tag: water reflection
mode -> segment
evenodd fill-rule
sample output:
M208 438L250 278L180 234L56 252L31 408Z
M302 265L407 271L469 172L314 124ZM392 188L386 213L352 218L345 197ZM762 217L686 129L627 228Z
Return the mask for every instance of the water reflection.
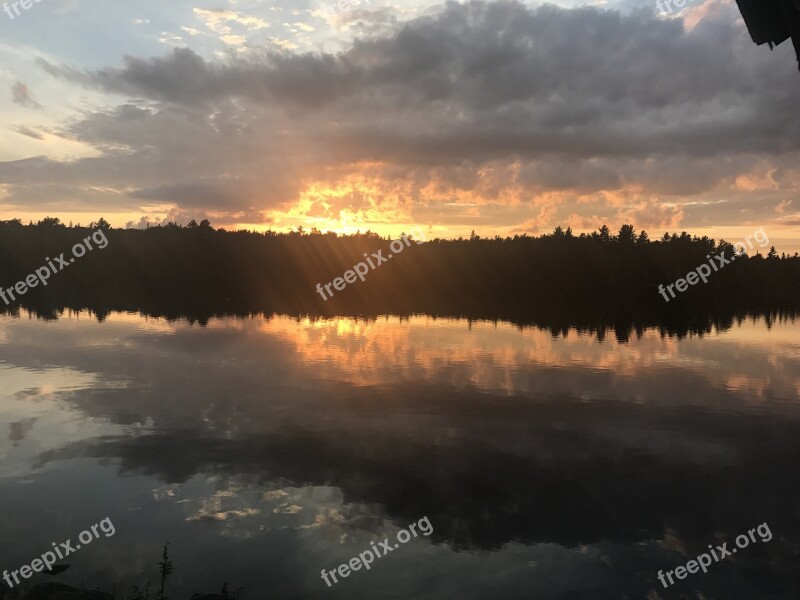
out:
M543 330L422 317L378 320L216 319L205 327L114 313L103 324L77 314L54 322L0 318L0 413L9 430L0 441L0 512L15 517L0 524L4 547L2 568L15 568L107 515L113 519L119 534L84 550L64 579L119 586L151 576L165 538L172 542L176 571L173 594L217 590L227 580L251 597L601 598L688 597L791 598L798 589L794 566L799 532L794 461L800 447L800 358L797 323L748 321L725 332L676 339L648 330L626 342L573 332L558 338ZM737 535L767 520L776 538L664 592L654 574L684 563L719 538ZM377 568L327 589L318 575L421 516L429 516L435 533L405 546Z

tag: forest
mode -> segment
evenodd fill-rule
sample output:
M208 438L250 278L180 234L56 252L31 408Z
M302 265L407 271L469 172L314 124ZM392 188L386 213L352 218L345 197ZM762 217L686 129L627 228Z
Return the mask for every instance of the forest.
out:
M414 315L507 321L550 328L555 335L574 327L603 333L612 328L620 340L645 327L658 326L671 333L705 332L751 316L792 317L800 304L800 255L779 255L773 248L744 255L667 303L657 288L672 283L720 253L729 258L735 253L732 243L681 233L665 233L657 239L624 224L615 235L605 225L593 233L576 235L559 227L547 235L484 239L474 233L467 239L434 239L411 245L326 301L317 292L317 285L332 282L375 251L388 255L390 240L371 232L346 235L299 229L288 233L215 230L208 221L181 226L173 223L141 229L113 229L103 218L87 226L66 226L54 217L26 225L18 220L0 222L0 287L10 288L57 255L71 256L72 246L101 228L110 244L87 254L40 286L0 310L13 313L24 308L43 318L56 318L65 310L89 310L99 318L117 310L203 322L220 315L285 314L300 317Z

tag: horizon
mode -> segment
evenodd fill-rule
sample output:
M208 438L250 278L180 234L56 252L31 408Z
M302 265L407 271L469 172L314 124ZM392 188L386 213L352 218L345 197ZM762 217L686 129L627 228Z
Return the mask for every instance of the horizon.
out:
M423 243L436 240L454 241L478 239L483 240L512 240L518 237L536 239L555 236L559 233L576 239L596 237L601 234L603 228L607 228L611 241L616 241L620 231L611 229L604 222L598 229L575 232L570 226L564 227L557 225L552 231L542 231L537 234L520 233L504 236L497 234L491 237L483 235L477 230L472 230L468 236L448 237L429 237L425 231L417 227L414 230ZM103 217L86 225L71 222L65 223L58 218L49 215L35 223L31 220L26 224L18 217L6 220L0 220L0 224L17 222L23 227L54 226L68 228L97 229L105 225L113 229L143 231L152 228L163 228L174 226L184 229L201 228L204 221L199 223L196 219L181 222L177 221L165 221L157 223L141 223L134 226L130 222L124 227L116 227ZM779 257L784 254L789 258L800 254L798 250L788 252L779 248L768 235L765 242L756 247L752 245L753 230L737 239L720 237L716 238L684 230L665 231L659 235L652 231L638 230L634 226L633 235L647 234L647 243L665 243L664 236L677 237L687 235L694 240L708 239L712 243L745 244L749 235L752 255L766 254L770 247L774 247ZM395 234L382 235L373 230L342 232L331 230L307 229L302 225L282 231L272 229L217 227L209 221L206 226L215 231L222 231L231 233L244 232L256 234L293 235L305 236L334 234L342 238L358 236L373 235L381 239L398 239L409 234L414 239L414 233L403 230ZM767 235L763 228L758 229L762 234ZM626 223L622 227L633 227Z
M438 237L541 235L559 226L587 234L605 223L614 231L626 222L649 232L684 231L715 238L738 239L763 226L779 252L800 252L800 133L793 117L797 73L790 43L769 50L753 44L733 0L706 0L660 15L655 2L612 1L601 7L570 0L545 5L531 2L445 3L418 0L399 7L371 0L344 2L291 2L272 6L254 0L195 6L182 0L165 8L152 1L116 6L53 0L37 3L14 18L0 17L0 85L6 88L0 125L9 133L0 140L0 219L58 217L64 222L88 222L101 213L116 228L208 218L217 227L260 231L315 228L343 233L372 230L385 237L418 226Z

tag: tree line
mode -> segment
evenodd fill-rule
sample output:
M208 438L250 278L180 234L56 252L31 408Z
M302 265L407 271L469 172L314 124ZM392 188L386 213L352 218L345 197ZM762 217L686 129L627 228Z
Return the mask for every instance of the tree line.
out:
M609 327L623 340L634 330L654 325L676 334L707 331L753 315L781 318L794 315L800 303L800 256L779 254L773 249L744 256L710 276L708 283L695 285L667 303L658 292L658 285L672 283L716 255L732 256L735 248L727 241L674 233L652 240L646 232L624 224L615 235L605 226L590 234L574 235L570 229L556 228L550 235L483 238L473 233L469 239L434 239L409 248L324 302L315 286L333 281L377 251L389 254L389 240L371 232L348 235L300 229L288 233L215 230L208 221L181 226L174 223L140 229L114 229L102 218L86 227L65 225L53 217L25 225L18 220L0 222L0 287L9 288L43 264L46 257L59 256L97 228L105 230L109 247L86 256L44 286L30 291L20 302L1 308L8 313L23 307L49 319L66 309L89 309L100 317L116 310L204 322L217 315L280 314L319 317L429 314L434 316L497 320L547 327L558 333L574 327L597 331L602 336Z

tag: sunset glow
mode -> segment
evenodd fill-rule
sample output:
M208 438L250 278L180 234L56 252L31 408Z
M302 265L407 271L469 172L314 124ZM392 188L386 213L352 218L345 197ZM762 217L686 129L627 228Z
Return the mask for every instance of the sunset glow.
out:
M95 26L74 6L43 5L4 25L5 44L0 44L0 81L8 90L2 118L8 133L0 142L0 219L38 220L53 215L65 222L87 223L103 216L116 228L209 219L216 228L285 231L376 232L385 238L419 226L435 237L541 235L561 226L580 233L629 223L655 237L672 230L726 238L764 226L779 251L800 251L800 149L789 89L765 96L727 74L747 72L765 78L764 88L793 85L779 73L784 63L751 43L734 2L701 0L669 15L631 9L624 1L589 7L577 0L542 6L535 3L442 4L421 0L394 7L369 0L269 6L252 0L212 8L179 2L167 13L155 11L149 0L143 6L105 6L102 17L113 34L100 54ZM605 57L624 55L629 75ZM41 40L56 40L60 52L52 52ZM791 49L781 44L772 55L789 55ZM577 30L587 34L562 46ZM700 62L697 71L675 68ZM502 40L496 53L488 40Z

